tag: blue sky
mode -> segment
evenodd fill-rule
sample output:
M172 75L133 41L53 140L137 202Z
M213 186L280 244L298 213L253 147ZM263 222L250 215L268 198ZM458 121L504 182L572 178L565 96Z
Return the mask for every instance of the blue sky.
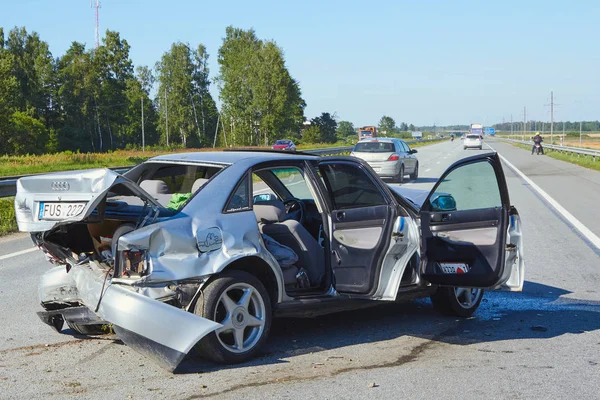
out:
M259 38L275 40L284 50L289 71L300 83L307 106L305 114L309 119L324 111L336 113L339 120L349 120L358 125L376 124L383 114L414 125L488 123L522 119L523 106L527 106L527 118L550 120L549 102L551 89L556 97L555 120L600 119L600 31L598 24L600 1L494 1L325 1L283 1L103 0L100 12L100 30L118 30L131 46L131 57L135 65L153 65L174 41L206 45L211 57L211 76L218 74L217 52L228 25L255 29ZM94 45L94 16L89 0L0 0L0 25L7 30L15 26L24 26L30 31L37 31L56 57L62 55L74 40Z

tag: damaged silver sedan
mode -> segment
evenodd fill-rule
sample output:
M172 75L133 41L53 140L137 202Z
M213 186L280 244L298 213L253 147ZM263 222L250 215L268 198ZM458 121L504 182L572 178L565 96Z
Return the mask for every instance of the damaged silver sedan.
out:
M275 152L232 151L172 154L153 158L122 175L107 169L66 172L20 178L14 205L20 231L30 232L33 240L55 266L42 276L39 293L43 310L38 313L42 321L60 331L65 323L79 334L99 334L111 329L124 342L172 371L192 349L205 358L222 363L239 363L254 357L266 342L273 316L311 316L387 302L430 296L435 308L450 315L469 316L476 310L483 296L483 289L522 290L524 271L520 222L516 209L511 206L500 160L496 154L476 155L453 164L429 193L387 186L365 162L352 157L323 157Z

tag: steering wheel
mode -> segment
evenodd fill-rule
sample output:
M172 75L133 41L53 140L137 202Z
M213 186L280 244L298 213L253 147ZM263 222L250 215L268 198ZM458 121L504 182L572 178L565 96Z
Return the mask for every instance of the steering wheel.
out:
M286 219L293 219L297 221L301 224L304 222L305 214L305 208L304 203L299 198L292 197L283 201L286 211L287 216Z

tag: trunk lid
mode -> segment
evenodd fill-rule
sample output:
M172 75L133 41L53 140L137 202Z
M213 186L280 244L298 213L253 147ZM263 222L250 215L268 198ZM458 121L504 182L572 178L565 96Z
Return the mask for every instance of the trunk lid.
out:
M57 226L81 221L87 218L98 208L109 193L113 189L121 193L133 195L155 207L162 207L155 199L131 180L109 169L95 169L93 170L71 171L24 177L17 180L17 193L15 197L15 210L17 223L20 231L29 232L38 232L47 231Z

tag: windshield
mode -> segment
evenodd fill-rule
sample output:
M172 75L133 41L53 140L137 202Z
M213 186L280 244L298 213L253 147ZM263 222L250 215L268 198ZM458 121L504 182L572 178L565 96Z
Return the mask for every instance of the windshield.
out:
M381 153L385 153L394 152L394 146L392 142L363 142L357 144L354 149L354 152L360 152Z
M288 140L277 140L275 143L275 145L287 145L291 142Z

